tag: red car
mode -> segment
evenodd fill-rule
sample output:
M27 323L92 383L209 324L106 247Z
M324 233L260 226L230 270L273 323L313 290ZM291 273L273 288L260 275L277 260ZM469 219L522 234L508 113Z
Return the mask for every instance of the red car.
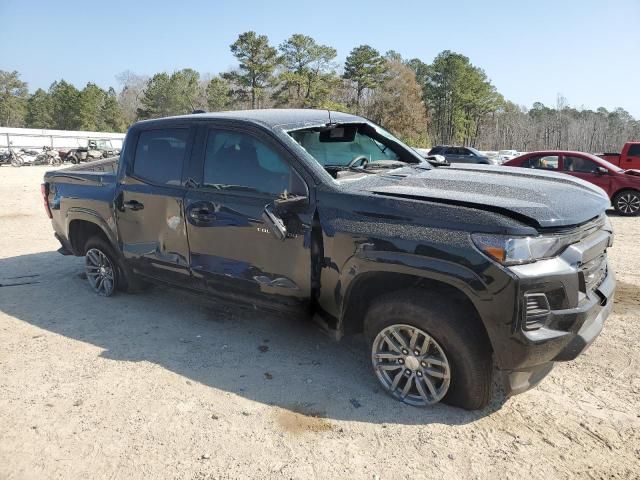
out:
M582 152L564 151L537 151L520 156L504 163L505 166L532 168L568 174L583 179L600 187L606 191L610 198L613 206L621 215L628 216L638 215L640 211L640 170L624 170L594 155Z

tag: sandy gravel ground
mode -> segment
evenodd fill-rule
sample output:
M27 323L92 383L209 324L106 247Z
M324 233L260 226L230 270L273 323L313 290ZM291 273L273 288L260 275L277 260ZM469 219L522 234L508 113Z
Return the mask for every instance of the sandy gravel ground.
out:
M572 478L615 479L640 478L640 220L611 216L617 232L611 257L619 279L615 311L596 343L576 361L558 366L537 389L506 400L498 400L483 412L471 413L445 406L422 410L400 404L379 391L360 339L335 344L309 322L225 306L160 288L142 294L100 298L91 293L82 277L82 259L60 256L40 199L39 184L45 167L0 168L0 479L172 478L193 480L242 478L347 479L498 478L539 479Z

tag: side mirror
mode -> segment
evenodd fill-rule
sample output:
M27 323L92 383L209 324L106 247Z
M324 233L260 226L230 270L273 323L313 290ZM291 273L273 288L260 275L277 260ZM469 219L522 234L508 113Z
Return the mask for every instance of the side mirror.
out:
M608 172L609 172L607 168L600 166L597 169L597 173L601 175L608 174Z
M277 216L273 211L271 205L267 205L264 209L262 215L262 219L276 239L282 241L286 238L287 230L282 219Z

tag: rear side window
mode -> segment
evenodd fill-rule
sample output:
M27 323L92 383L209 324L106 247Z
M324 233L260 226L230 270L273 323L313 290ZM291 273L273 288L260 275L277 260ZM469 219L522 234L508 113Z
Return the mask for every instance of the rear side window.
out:
M631 156L640 156L640 144L634 144L636 145L631 145L629 148L628 155Z
M444 148L440 146L435 146L437 147L433 147L429 152L429 155L441 154L443 152Z
M532 157L526 160L522 163L522 167L540 169L557 170L559 167L559 157L555 155L550 155L548 156L540 156Z
M189 132L188 128L174 128L143 131L139 136L134 159L133 172L136 177L157 184L180 185L187 141Z

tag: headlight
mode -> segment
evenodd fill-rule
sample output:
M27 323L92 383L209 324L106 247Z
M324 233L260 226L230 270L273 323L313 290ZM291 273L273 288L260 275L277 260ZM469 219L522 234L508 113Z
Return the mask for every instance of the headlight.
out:
M477 248L488 256L504 265L515 265L535 262L538 260L554 257L558 255L567 247L579 240L571 236L549 236L527 237L511 237L502 235L480 234L472 234L473 241Z

